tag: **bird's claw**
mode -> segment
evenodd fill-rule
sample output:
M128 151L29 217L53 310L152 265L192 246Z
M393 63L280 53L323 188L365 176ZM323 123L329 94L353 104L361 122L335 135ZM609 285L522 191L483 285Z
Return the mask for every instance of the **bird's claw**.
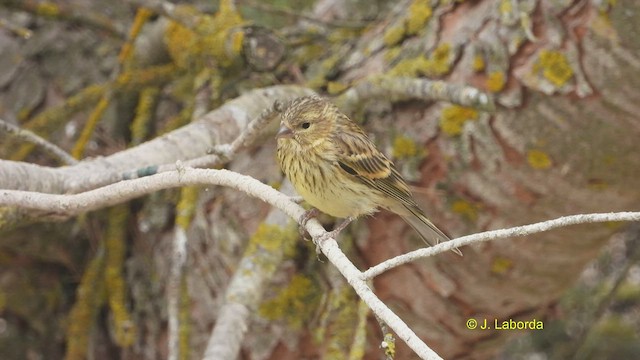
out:
M305 237L306 227L307 222L312 218L316 217L319 213L319 210L315 208L311 208L311 209L307 211L300 217L299 222L300 226L299 227L299 233L302 238L306 240L308 239Z

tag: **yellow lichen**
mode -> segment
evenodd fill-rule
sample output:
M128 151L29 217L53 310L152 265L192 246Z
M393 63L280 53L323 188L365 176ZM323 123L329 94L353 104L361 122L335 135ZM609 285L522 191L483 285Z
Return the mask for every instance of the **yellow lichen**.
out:
M74 158L79 159L81 158L84 152L86 146L91 138L96 127L99 121L102 117L107 108L111 100L109 96L103 96L100 100L87 120L83 129L79 137L72 150L71 154Z
M175 221L177 225L184 229L188 229L195 212L199 193L199 188L195 187L185 187L181 189L180 196L180 200L176 208L176 219Z
M399 135L401 136L396 136L393 142L393 157L397 159L402 159L409 158L413 157L417 155L419 151L418 147L416 143L412 138L405 136Z
M135 115L130 126L131 138L131 145L137 145L144 141L148 135L149 126L159 93L159 89L155 87L146 87L140 94L137 106L135 110Z
M327 84L327 92L332 95L335 95L341 93L347 89L348 87L347 85L339 82L329 81Z
M275 251L283 248L285 256L290 257L294 255L295 251L295 241L297 238L297 233L293 227L286 228L276 225L261 223L258 228L249 241L247 252L251 252L256 251L258 247L262 248L268 251Z
M499 5L499 11L503 16L506 15L510 15L513 10L512 0L502 0Z
M244 20L235 8L230 0L221 0L219 10L213 16L199 15L195 26L191 30L176 22L171 22L165 31L164 38L169 53L174 62L181 68L201 68L207 66L210 60L215 60L219 66L226 67L232 65L239 56L243 46L244 34L241 29Z
M480 54L476 54L473 59L473 65L472 63L473 69L474 71L479 72L485 69L486 63L485 65L485 61L482 55Z
M130 28L128 38L122 47L119 54L118 59L119 63L123 65L130 60L133 54L133 45L134 41L142 29L143 26L151 16L153 13L149 9L143 8L139 8L136 13L133 23Z
M478 111L472 108L465 107L454 105L443 109L440 119L440 129L446 134L450 136L456 136L461 134L465 122L472 120L476 120L478 117Z
M574 73L565 55L558 51L545 49L540 52L539 57L533 69L536 73L541 72L544 77L553 84L558 87L563 86L566 82L572 78Z
M397 24L390 27L386 30L383 36L383 42L388 48L401 42L405 37L417 34L426 24L432 15L432 9L428 0L414 0L409 7L408 12L401 24Z
M385 62L389 63L395 60L402 52L402 47L400 46L396 46L394 47L388 48L384 54L384 56Z
M495 93L500 91L503 89L506 82L505 74L501 71L494 71L489 74L486 83L487 89L491 92Z
M128 204L112 207L109 212L109 222L104 239L106 252L105 267L105 280L108 302L112 315L114 331L114 340L120 347L127 347L133 344L137 335L137 329L130 313L127 308L125 279L122 274L122 269L124 265L126 242L126 224L129 218L129 213Z
M546 169L552 166L552 162L548 154L540 150L535 149L528 151L527 156L527 160L530 166L535 169Z
M82 90L77 94L67 99L64 104L47 109L38 114L24 125L25 128L40 134L49 134L58 128L61 124L65 124L73 115L80 111L93 105L99 101L105 90L105 85L90 85ZM36 146L30 144L23 144L9 159L19 161L24 159Z
M59 6L54 3L46 1L45 2L39 3L37 6L36 10L37 14L46 17L55 17L59 15L60 14L60 10Z
M463 200L457 200L453 202L451 207L452 211L460 215L470 221L475 222L478 216L478 210L477 206L467 201Z
M320 286L313 280L303 275L294 275L287 287L283 289L275 298L265 301L259 308L259 314L263 317L270 320L284 320L288 325L294 329L299 329L309 321L316 309L323 295Z
M443 75L449 72L453 59L453 53L450 44L446 43L440 45L434 50L429 58L422 56L415 57L402 60L389 71L389 76L407 76L412 77L420 75L430 76L430 77Z
M443 43L438 46L433 52L430 57L430 66L428 71L425 71L425 75L443 75L449 72L451 64L453 60L453 55L450 43Z
M414 0L409 8L409 14L405 21L406 31L406 35L414 35L418 33L425 25L429 19L432 15L432 9L428 0Z
M104 292L105 288L104 277L104 252L100 250L90 262L87 267L76 290L76 300L69 313L67 333L66 336L67 341L65 359L85 359L88 350L89 342L89 336L92 332L97 314L104 300Z
M509 259L502 257L497 257L492 263L491 268L491 272L495 274L503 274L505 273L513 267L513 261Z
M386 30L383 36L383 41L386 46L389 47L393 46L399 43L404 38L405 34L405 30L403 26L392 26Z
M355 355L360 353L364 353L366 321L368 311L366 305L363 312L361 302L358 298L353 289L345 285L332 289L327 298L327 306L323 308L322 316L320 323L325 325L317 330L314 337L317 343L326 344L326 352L323 358L328 360L331 359L339 360L344 359L360 359L363 357L350 357L351 354ZM360 342L357 338L360 334L362 338Z

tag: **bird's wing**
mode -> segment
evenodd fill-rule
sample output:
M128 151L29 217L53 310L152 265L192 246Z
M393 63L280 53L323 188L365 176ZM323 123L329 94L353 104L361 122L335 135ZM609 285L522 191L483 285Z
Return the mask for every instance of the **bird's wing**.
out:
M390 210L398 214L413 227L428 245L434 245L442 241L448 241L449 237L440 230L428 219L415 201L406 183L390 160L385 157L361 131L352 131L337 133L334 142L338 147L337 161L340 168L360 181L397 200L397 204L387 204ZM462 255L458 249L453 249L457 254Z
M337 133L334 141L338 148L337 161L340 168L349 174L355 177L362 182L396 199L404 205L411 207L417 206L407 185L391 161L384 156L366 136L360 131L355 132L341 132Z

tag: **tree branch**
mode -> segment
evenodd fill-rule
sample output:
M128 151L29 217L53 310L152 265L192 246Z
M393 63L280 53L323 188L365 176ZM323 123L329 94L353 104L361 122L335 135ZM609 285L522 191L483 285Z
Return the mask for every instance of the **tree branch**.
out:
M299 220L306 210L292 201L290 197L251 177L225 170L218 170L183 168L176 172L167 172L128 181L123 181L83 193L66 195L48 194L14 190L0 190L0 205L24 207L28 209L45 211L68 215L74 215L123 202L156 191L172 187L194 185L216 185L230 187L257 198L281 210L294 219ZM319 243L315 241L327 233L317 220L312 219L306 223L306 229L313 238L318 247L347 280L356 292L378 317L388 324L405 343L422 359L442 359L432 350L394 313L377 297L362 278L362 273L353 265L339 248L335 239L329 239Z
M181 168L176 172L168 172L128 181L124 181L82 193L69 195L46 194L13 190L0 190L0 205L24 207L28 209L46 211L69 215L74 215L123 202L146 194L171 187L193 185L216 185L234 188L278 208L294 219L299 220L305 210L287 196L251 177L224 170L210 170ZM576 224L611 221L640 221L640 212L625 212L621 213L591 214L568 216L539 223L466 236L428 248L415 251L389 260L362 273L349 261L339 248L335 240L331 239L317 243L318 247L336 267L375 314L391 327L402 340L422 359L439 359L440 357L434 352L394 313L378 298L366 284L366 280L392 267L468 244L513 236L524 236L557 228ZM316 242L327 231L313 218L306 224L306 229Z
M615 221L640 221L640 212L621 212L617 213L605 213L583 214L566 216L555 219L527 225L504 229L483 232L465 236L438 244L432 247L419 249L393 258L385 261L367 270L363 273L364 279L370 279L386 271L398 266L423 258L429 257L437 254L443 252L466 245L476 243L510 237L516 237L525 236L567 226L579 224Z
M58 146L52 143L32 132L9 123L2 119L0 119L0 131L1 131L33 144L42 149L46 153L51 155L65 164L70 165L78 163L78 161Z

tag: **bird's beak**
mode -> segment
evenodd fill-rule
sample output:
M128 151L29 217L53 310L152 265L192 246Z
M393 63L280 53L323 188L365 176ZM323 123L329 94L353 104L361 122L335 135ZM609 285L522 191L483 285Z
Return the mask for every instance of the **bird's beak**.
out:
M281 124L281 125L278 132L276 136L276 139L283 138L288 138L292 137L293 133L292 130L285 125L283 124Z

